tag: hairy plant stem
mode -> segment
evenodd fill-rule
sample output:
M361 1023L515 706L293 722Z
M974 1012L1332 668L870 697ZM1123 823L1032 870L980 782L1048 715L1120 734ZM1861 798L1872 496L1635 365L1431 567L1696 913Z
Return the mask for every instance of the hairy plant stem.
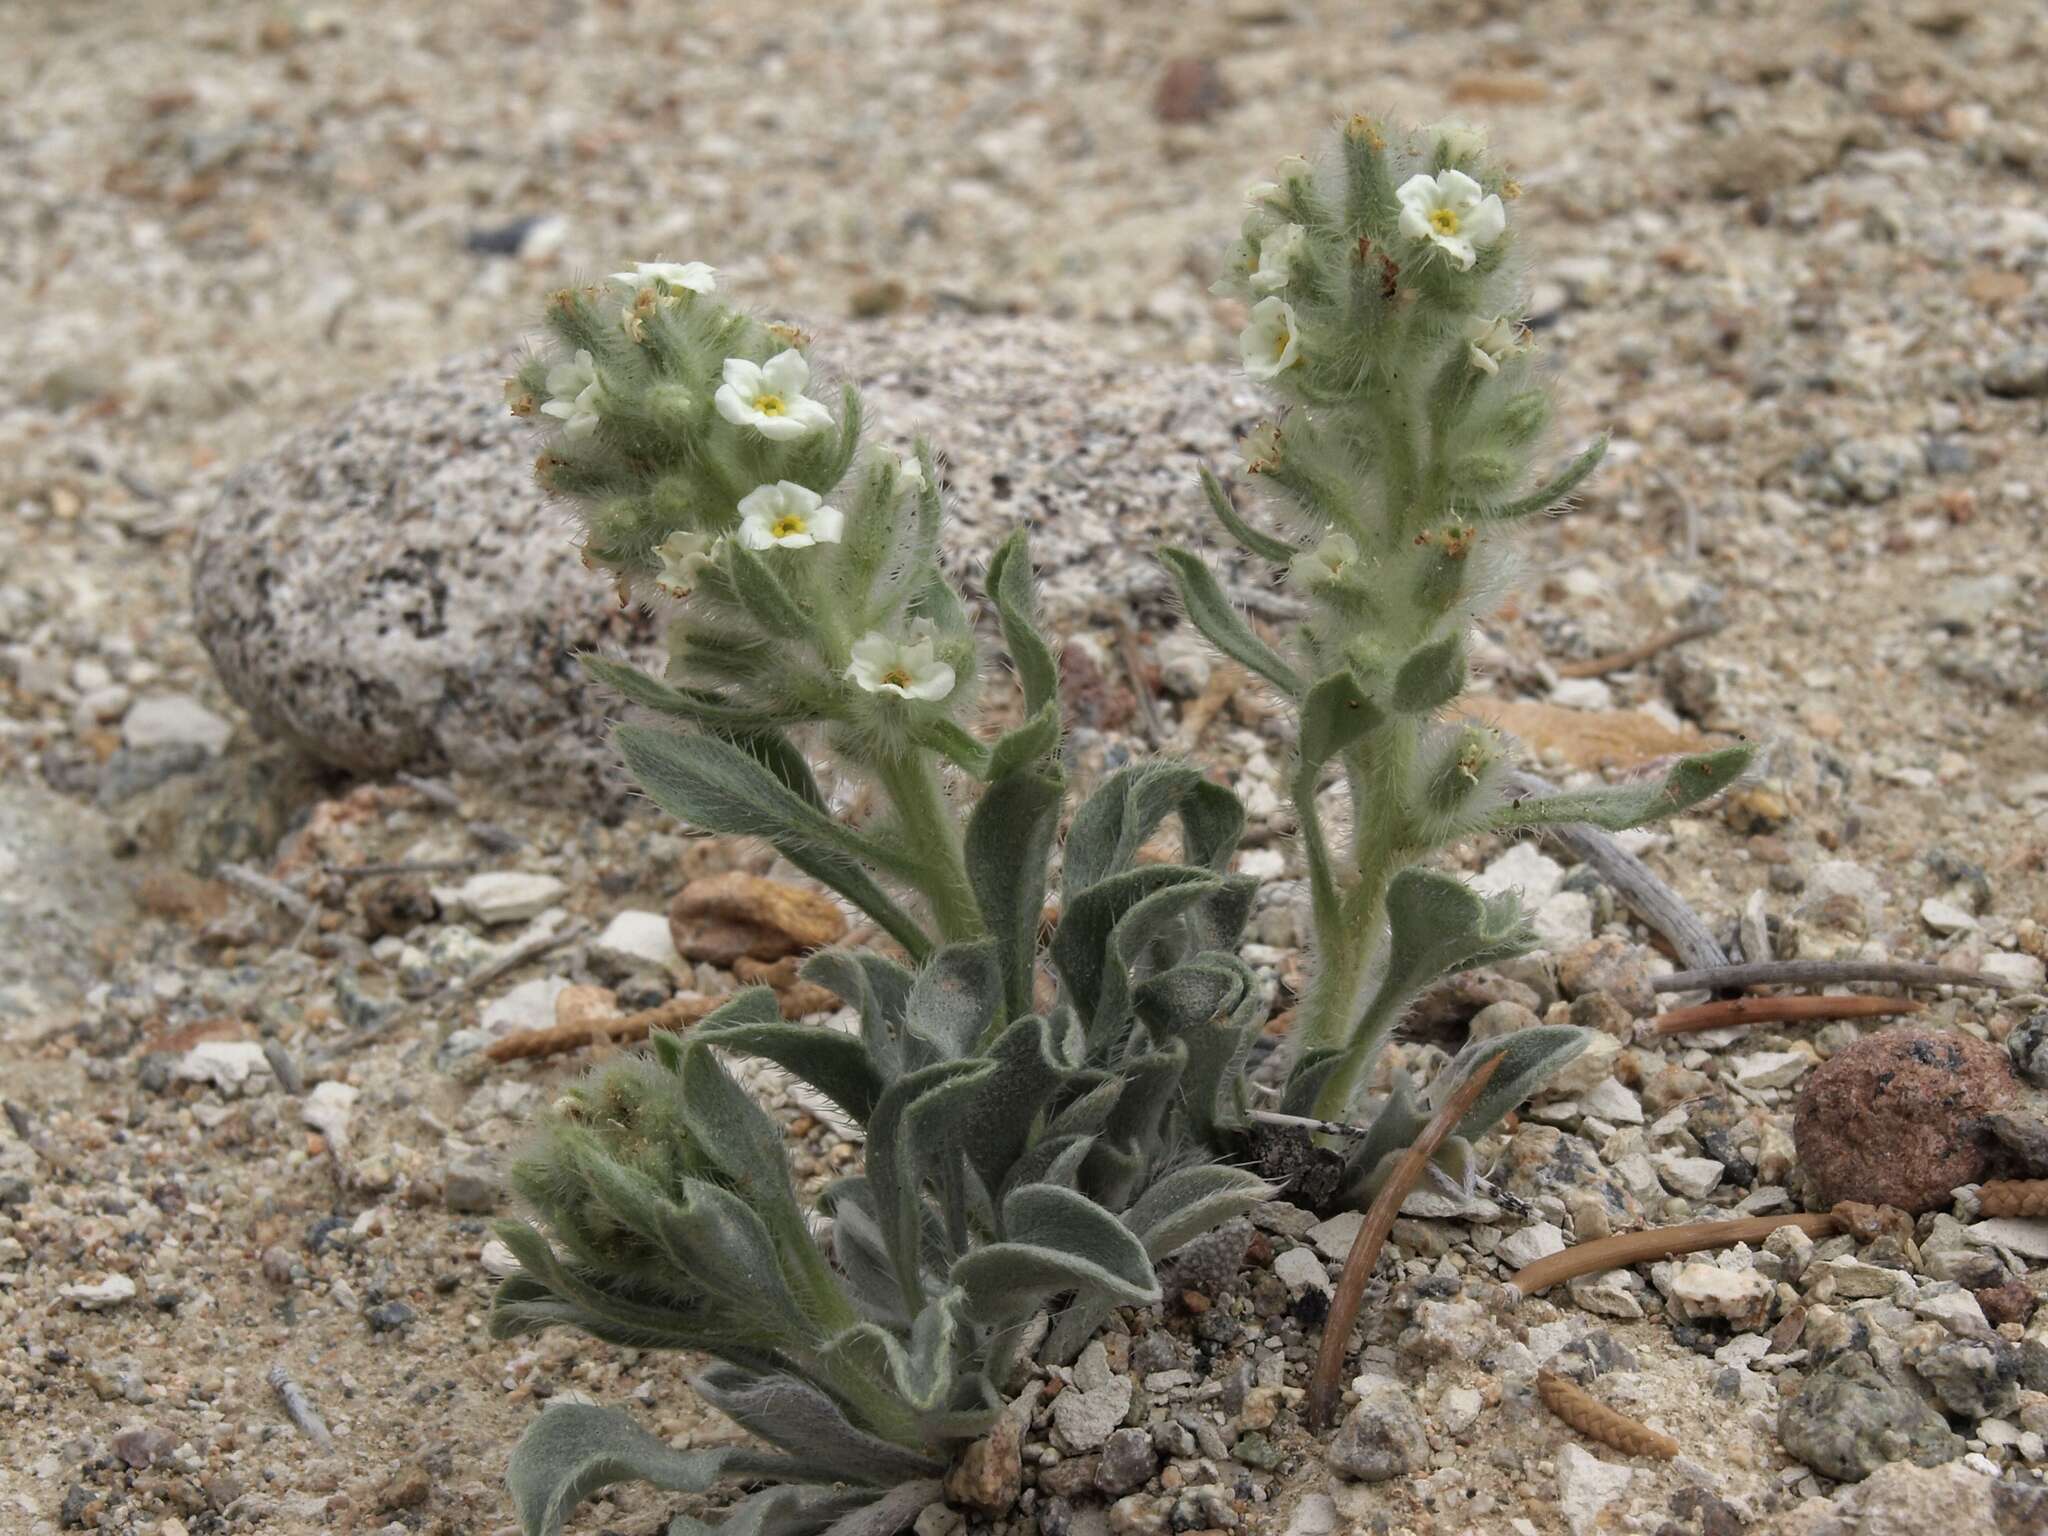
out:
M1352 874L1338 907L1335 932L1324 931L1316 985L1296 1021L1305 1048L1342 1048L1345 1057L1317 1097L1312 1112L1323 1119L1343 1120L1358 1092L1364 1072L1401 999L1363 998L1363 986L1382 943L1387 885L1399 863L1406 832L1401 813L1401 793L1418 740L1415 726L1400 721L1381 733L1369 751L1361 748L1346 754L1345 765L1357 814L1354 829Z
M959 828L947 805L932 754L915 749L877 754L872 765L897 814L899 831L905 841L906 863L926 872L916 884L929 905L942 942L968 941L981 936L982 922L965 867Z

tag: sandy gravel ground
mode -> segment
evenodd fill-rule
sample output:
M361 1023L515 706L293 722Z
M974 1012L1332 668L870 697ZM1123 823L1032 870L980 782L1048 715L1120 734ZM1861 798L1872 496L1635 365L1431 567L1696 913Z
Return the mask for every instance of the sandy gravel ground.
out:
M1522 169L1539 332L1567 378L1566 430L1615 429L1615 464L1578 515L1541 536L1529 584L1491 626L1509 656L1554 662L1616 650L1708 612L1726 624L1579 704L1665 708L1770 745L1766 800L1675 829L1658 864L1717 923L1831 858L1873 871L1899 954L1961 963L2048 951L2048 570L2040 550L2048 455L2048 37L2029 3L1816 4L1225 0L1210 4L615 3L7 4L0 17L0 877L9 883L0 1001L0 1530L501 1530L503 1455L542 1396L637 1397L663 1431L718 1436L672 1361L636 1360L568 1338L501 1346L484 1339L483 1212L450 1209L451 1175L504 1148L568 1067L442 1072L435 1043L503 988L395 1026L335 994L338 949L191 871L190 829L232 803L271 873L380 858L467 857L489 821L587 917L662 904L688 870L734 856L642 827L604 830L467 791L460 814L401 790L322 785L241 734L196 785L113 804L106 778L137 698L187 696L235 723L192 636L184 570L190 526L237 464L393 375L522 332L545 291L633 256L714 261L729 291L832 329L964 310L1073 320L1131 363L1232 357L1235 318L1205 291L1246 184L1350 110L1483 119ZM297 1099L153 1079L204 1039L263 1033L308 1076L358 1089L346 1167L303 1126ZM1766 1424L1657 1386L1655 1361L1684 1356L1660 1319L1613 1326L1649 1365L1646 1390L1738 1469L1760 1519L1797 1498ZM1555 1426L1527 1423L1528 1458L1474 1470L1493 1514L1388 1495L1387 1530L1566 1529L1546 1469ZM336 1439L316 1449L286 1422L265 1374L280 1363L318 1400ZM635 1493L578 1529L655 1530L667 1503ZM63 1288L132 1276L135 1296L100 1311ZM2013 1017L1951 997L1935 1013L2001 1035ZM797 1141L815 1173L843 1151L816 1125ZM335 927L369 936L359 894L334 897ZM1962 890L1970 926L1917 915Z

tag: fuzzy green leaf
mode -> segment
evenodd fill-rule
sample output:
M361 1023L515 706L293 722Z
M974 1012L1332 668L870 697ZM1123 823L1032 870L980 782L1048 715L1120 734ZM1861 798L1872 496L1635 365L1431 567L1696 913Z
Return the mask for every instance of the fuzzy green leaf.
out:
M1124 1224L1137 1235L1149 1257L1156 1262L1189 1241L1274 1195L1274 1188L1247 1170L1221 1165L1200 1165L1176 1170L1154 1183L1123 1216Z
M1016 1189L1003 1203L1004 1241L983 1246L954 1261L949 1281L966 1294L965 1314L978 1322L1004 1323L1024 1318L1051 1298L1071 1292L1081 1299L1106 1301L1120 1305L1144 1305L1160 1295L1149 1258L1136 1236L1105 1208L1070 1189L1037 1183Z
M1158 931L1159 927L1219 885L1207 871L1184 866L1155 865L1126 870L1069 897L1051 948L1052 959L1088 1029L1092 1048L1099 1024L1105 1019L1100 1006L1108 993L1122 994L1130 979L1123 970L1131 951L1114 949L1117 928L1133 913L1143 908L1140 924L1127 937L1133 941Z
M1039 929L1045 898L1047 868L1063 797L1059 782L1032 774L1016 773L995 779L970 816L964 837L964 862L984 924L993 938L1003 982L1006 1015L1014 1020L1032 1011Z
M1182 1096L1194 1130L1212 1144L1221 1144L1228 1134L1244 1125L1245 1068L1263 1009L1255 977L1237 955L1216 950L1165 972L1139 986L1134 999L1139 1014L1159 1037L1181 1040L1189 1051Z
M1010 1024L986 1053L995 1070L983 1076L963 1103L955 1140L985 1187L998 1190L1030 1143L1056 1097L1075 1075L1059 1053L1045 1019L1029 1015Z
M642 1480L669 1492L702 1492L722 1477L751 1475L787 1468L781 1459L734 1446L679 1452L640 1427L622 1411L585 1404L560 1403L543 1411L529 1426L512 1453L508 1473L509 1488L524 1536L557 1536L575 1507L604 1487L629 1479Z
M990 750L985 778L990 782L998 782L1054 756L1058 752L1061 738L1061 724L1057 699L1049 701L1019 727L1002 735ZM1056 767L1050 765L1047 772L1056 772Z
M1384 712L1366 695L1350 671L1339 671L1317 681L1307 692L1300 707L1299 754L1302 767L1311 772L1360 741L1384 722Z
M692 1037L718 1049L770 1060L827 1097L856 1122L865 1125L884 1086L863 1040L817 1025L777 1022L712 1028L700 1023Z
M920 744L941 755L977 780L990 778L990 748L952 719L939 715L917 717L911 727L911 736Z
M619 727L614 735L630 772L658 807L707 831L762 838L810 875L845 896L919 959L929 950L929 941L914 919L893 901L861 864L865 860L886 868L903 862L839 824L829 812L800 793L743 747L722 739L629 725Z
M1212 572L1198 556L1183 550L1166 548L1160 554L1176 584L1191 623L1224 655L1263 677L1290 698L1300 698L1303 688L1301 678L1283 658L1256 636L1227 599Z
M759 707L733 705L713 693L696 689L678 689L625 662L584 652L576 658L587 674L596 682L616 692L629 702L675 717L710 725L752 729L771 722Z
M1499 808L1486 820L1489 830L1510 831L1583 822L1615 833L1677 814L1721 792L1741 776L1753 759L1753 748L1745 743L1679 759L1660 779L1526 798Z
M1553 479L1529 494L1492 507L1479 507L1469 514L1478 522L1506 522L1547 511L1565 499L1596 470L1607 452L1608 440L1603 434Z
M990 561L986 587L996 609L1004 641L1025 696L1026 714L1034 717L1050 703L1057 710L1058 664L1037 626L1034 590L1026 530L1019 529L1003 542Z
M751 617L770 633L787 639L806 640L814 633L814 622L763 558L735 541L728 539L726 555L737 595Z
M690 1382L701 1398L754 1434L789 1453L817 1475L825 1474L853 1484L882 1488L904 1479L935 1475L943 1465L915 1451L882 1438L850 1421L839 1405L811 1384L786 1374L759 1375L724 1365L714 1365Z
M1464 638L1461 633L1454 633L1441 640L1417 649L1405 659L1396 675L1393 690L1393 702L1396 709L1409 714L1429 714L1447 703L1464 689L1466 678L1466 656Z
M916 973L872 951L826 950L810 956L799 969L803 977L834 992L860 1015L861 1039L873 1068L885 1085L903 1071L903 1046L901 1028Z
M1002 1007L1002 986L993 943L985 941L944 946L918 974L906 1006L906 1029L932 1047L938 1060L952 1060L972 1055Z
M1178 817L1182 829L1183 865L1219 871L1226 866L1244 826L1243 808L1234 795L1185 764L1157 761L1119 771L1103 782L1077 809L1066 842L1062 890L1066 903L1113 874L1131 868L1140 849L1169 815Z
M1537 1026L1468 1045L1440 1074L1443 1086L1432 1091L1439 1099L1446 1098L1469 1076L1488 1061L1499 1057L1501 1064L1454 1133L1471 1142L1489 1133L1500 1121L1585 1049L1590 1037L1588 1030L1566 1026Z
M867 1176L875 1211L909 1316L915 1316L924 1306L925 1223L924 1186L941 1173L935 1153L947 1147L946 1127L954 1123L958 1111L993 1067L981 1059L942 1061L909 1073L889 1086L878 1101L869 1128Z
M1200 472L1201 484L1213 513L1231 535L1250 552L1270 562L1284 566L1289 564L1297 552L1295 546L1254 528L1237 513L1220 481L1205 465Z

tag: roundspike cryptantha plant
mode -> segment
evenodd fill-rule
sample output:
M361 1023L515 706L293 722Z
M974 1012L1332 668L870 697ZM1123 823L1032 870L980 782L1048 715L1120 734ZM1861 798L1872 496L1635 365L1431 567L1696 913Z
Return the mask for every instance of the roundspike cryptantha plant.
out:
M1681 811L1726 787L1749 761L1746 746L1684 758L1652 781L1515 801L1504 790L1508 743L1458 714L1474 613L1496 593L1516 536L1535 518L1562 503L1599 464L1606 442L1595 441L1552 474L1534 472L1552 408L1523 319L1527 295L1510 208L1517 191L1474 130L1456 125L1403 137L1355 116L1320 165L1295 158L1250 193L1250 212L1220 288L1250 305L1241 358L1280 408L1245 448L1261 514L1248 519L1209 473L1203 483L1216 517L1251 555L1276 567L1307 608L1279 651L1240 619L1201 559L1183 550L1165 552L1190 618L1219 649L1263 678L1299 710L1300 732L1290 785L1308 869L1316 944L1312 982L1296 1018L1286 1107L1340 1120L1353 1114L1380 1047L1416 992L1439 976L1527 951L1535 940L1511 896L1490 898L1420 862L1459 837L1576 821L1618 830ZM1574 1031L1526 1031L1460 1133L1483 1132L1579 1046ZM1348 1162L1353 1190L1418 1131L1426 1116L1401 1084ZM1342 780L1346 813L1328 826L1318 800L1333 777ZM1484 1056L1474 1049L1443 1076L1441 1095Z
M987 742L970 729L982 660L963 602L936 564L943 495L929 449L905 455L865 445L858 393L823 404L800 336L721 306L708 268L662 263L557 296L547 315L553 344L510 383L512 408L550 426L538 473L582 518L587 560L669 617L666 677L587 657L593 674L654 718L617 730L625 761L652 801L701 830L761 838L872 918L909 964L872 950L816 954L803 969L857 1015L852 1031L785 1021L767 989L742 992L681 1040L657 1037L651 1058L609 1065L557 1105L513 1179L538 1221L500 1228L516 1262L491 1315L500 1336L568 1324L624 1346L700 1349L717 1359L699 1393L773 1447L674 1452L617 1411L576 1404L544 1412L515 1451L509 1480L529 1536L549 1536L593 1489L629 1476L692 1491L723 1477L768 1483L732 1516L742 1530L893 1532L931 1499L950 1455L988 1428L1024 1352L1069 1359L1114 1307L1158 1301L1157 1259L1272 1192L1251 1172L1216 1161L1247 1126L1243 1067L1264 1015L1258 981L1236 953L1254 882L1226 873L1244 820L1236 798L1189 766L1157 762L1113 774L1075 809L1062 864L1057 935L1040 937L1064 795L1054 655L1036 624L1029 556L1020 534L996 553L985 582L1026 710L1023 725ZM724 1065L737 1056L772 1062L828 1097L864 1129L865 1171L828 1186L808 1211L793 1186L777 1127ZM883 812L860 823L840 813L813 761L843 793L879 793ZM1150 844L1176 829L1179 859L1154 863ZM829 1217L829 1254L810 1217Z

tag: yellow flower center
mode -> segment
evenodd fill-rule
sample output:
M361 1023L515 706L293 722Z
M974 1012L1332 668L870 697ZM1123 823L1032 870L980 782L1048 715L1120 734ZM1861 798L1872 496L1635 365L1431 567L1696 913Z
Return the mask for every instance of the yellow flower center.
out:
M753 408L761 415L773 417L786 415L786 406L781 396L770 393L766 393L756 397Z
M1432 230L1439 235L1454 236L1458 233L1460 226L1459 217L1455 211L1447 207L1440 207L1430 211L1429 220Z
M1283 327L1275 331L1272 340L1272 347L1273 355L1276 361L1283 356L1292 339L1291 333Z
M913 684L913 678L906 669L899 665L891 668L882 674L880 680L881 684L907 689Z
M785 513L774 520L770 527L771 536L778 540L807 533L807 520L799 513Z

